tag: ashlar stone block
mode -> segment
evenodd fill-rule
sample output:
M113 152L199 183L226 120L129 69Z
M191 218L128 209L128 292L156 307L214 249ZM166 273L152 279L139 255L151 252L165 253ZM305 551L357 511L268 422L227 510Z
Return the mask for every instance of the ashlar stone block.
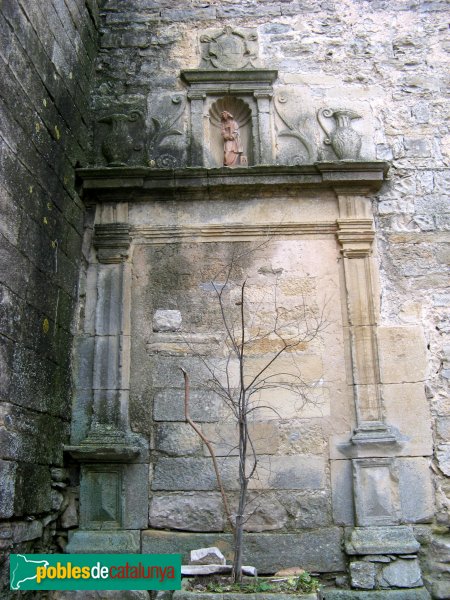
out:
M224 524L222 501L219 493L199 494L193 492L181 494L155 494L151 502L149 518L150 525L155 528L170 529L179 529L189 531L197 531L201 532L216 531L222 531Z
M426 343L421 326L400 326L398 327L381 327L377 330L379 346L380 365L381 379L382 383L403 383L423 381L425 379L427 366Z
M272 574L282 568L292 567L300 565L307 570L318 572L343 571L345 567L344 555L341 549L341 530L336 527L329 527L296 534L274 533L248 533L244 538L244 554L246 562L256 567L259 574ZM142 533L142 553L182 553L184 565L188 563L191 549L198 547L216 546L220 549L229 562L232 558L232 535L221 533L186 533L149 530Z
M410 383L399 385L383 385L383 392L387 423L397 430L401 446L397 451L397 455L410 456L424 456L432 454L433 444L431 429L431 419L429 405L425 396L424 384L420 383Z
M237 423L220 423L218 424L206 424L202 426L202 431L206 437L213 445L216 456L239 455L238 440L238 427ZM279 448L280 442L280 433L274 422L266 422L261 421L249 423L249 433L254 449L257 454L275 454ZM205 456L209 456L209 451L205 445L204 450Z
M404 522L411 523L427 523L432 521L435 512L434 497L434 489L431 477L430 463L430 459L421 457L414 457L397 459L397 463L399 482L401 509L401 517Z
M184 389L166 387L168 388L160 388L155 391L153 402L153 416L155 421L185 421L184 400ZM191 418L197 422L218 422L220 413L221 399L218 395L206 389L191 388L190 401L190 410Z
M398 476L393 460L389 458L368 458L353 460L355 501L357 524L361 526L367 525L398 524L400 514L398 480Z
M347 554L352 555L383 554L409 554L417 552L420 547L419 542L415 539L412 528L407 526L392 526L388 527L355 527L350 531L345 544Z
M156 425L155 436L155 448L159 451L174 456L183 456L202 453L203 442L199 436L189 424L185 423L162 423Z
M353 486L353 478L352 465L350 460L330 460L332 495L333 518L334 524L352 526L355 520L354 511Z

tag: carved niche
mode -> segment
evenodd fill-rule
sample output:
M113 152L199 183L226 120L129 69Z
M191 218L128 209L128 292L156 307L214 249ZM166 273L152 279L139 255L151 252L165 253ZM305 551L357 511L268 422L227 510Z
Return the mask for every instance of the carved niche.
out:
M273 84L278 75L277 70L257 68L258 50L256 29L235 29L227 27L220 30L209 30L203 33L200 38L202 58L199 69L181 70L181 78L188 86L187 94L190 107L190 144L189 161L191 166L204 166L211 167L274 164L275 146L271 105L273 93ZM229 165L224 158L224 139L220 126L221 115L223 111L229 112L238 128L242 149L238 151L238 145L236 141L236 150L240 157L239 164Z
M225 96L214 101L209 109L210 135L210 150L212 162L219 166L245 166L253 163L252 138L251 122L252 114L250 107L244 101L239 98L231 96ZM231 116L235 125L237 139L228 143L224 135L224 122L222 117L225 113ZM234 164L228 164L224 156L228 144L237 145L236 152L238 153Z

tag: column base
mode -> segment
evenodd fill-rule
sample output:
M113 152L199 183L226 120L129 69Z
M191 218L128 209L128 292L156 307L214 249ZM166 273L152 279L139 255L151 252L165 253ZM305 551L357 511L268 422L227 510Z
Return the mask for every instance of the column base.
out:
M393 444L397 443L397 438L389 427L385 423L377 422L369 422L371 423L366 423L360 426L355 429L351 439L352 444Z

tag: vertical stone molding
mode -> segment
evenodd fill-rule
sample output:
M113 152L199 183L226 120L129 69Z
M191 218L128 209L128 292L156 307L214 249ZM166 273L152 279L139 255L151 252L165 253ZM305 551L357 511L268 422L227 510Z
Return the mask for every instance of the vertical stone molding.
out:
M375 289L372 262L372 245L375 236L370 215L369 200L362 197L351 197L343 196L339 198L340 217L337 221L338 230L337 235L343 258L346 300L347 306L347 324L350 349L352 381L356 416L356 428L352 439L353 443L388 442L396 442L384 420L376 330L378 309L375 305L376 293Z
M68 552L109 551L116 546L122 551L136 552L140 549L138 529L146 526L148 509L146 442L130 430L129 418L131 265L129 261L131 240L128 222L128 205L120 204L101 204L97 206L90 264L88 268L84 335L93 338L93 351L91 357L92 405L89 410L91 417L86 436L76 445L65 447L81 464L80 497L80 530L75 532L69 541Z
M206 96L204 93L195 91L190 91L188 95L190 102L191 115L190 136L191 140L190 145L190 162L191 166L200 166L204 164L204 146L201 142L203 141L203 122L204 118L203 113L203 103Z
M271 90L259 90L254 93L258 108L259 144L260 151L259 156L259 162L262 164L272 164L274 160L273 149L273 141L271 121L270 108L271 99L273 95Z
M130 265L127 261L129 253L130 238L128 225L123 223L100 223L95 225L93 245L97 253L97 299L95 311L95 335L93 381L94 403L90 435L104 436L126 432L128 428L129 365L130 345Z

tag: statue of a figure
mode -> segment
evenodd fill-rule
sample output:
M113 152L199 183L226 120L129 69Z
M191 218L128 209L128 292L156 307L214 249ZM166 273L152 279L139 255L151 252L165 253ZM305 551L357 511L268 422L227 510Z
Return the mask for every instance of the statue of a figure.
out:
M221 132L224 142L224 153L223 166L237 166L241 164L241 158L243 151L240 139L239 126L232 114L227 111L223 111L221 114Z

